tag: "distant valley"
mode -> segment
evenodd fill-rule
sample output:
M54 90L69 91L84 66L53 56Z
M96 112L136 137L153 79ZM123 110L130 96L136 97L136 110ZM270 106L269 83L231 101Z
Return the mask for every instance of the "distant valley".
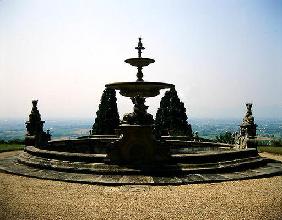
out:
M93 123L94 123L94 119L51 119L46 121L44 128L45 130L50 129L53 139L58 138L75 138L84 135L88 135ZM189 122L192 126L193 132L197 131L199 135L204 138L213 139L219 134L227 131L234 132L239 130L239 126L241 122L241 119L189 119ZM25 129L25 120L17 119L11 119L7 120L3 119L0 119L0 140L24 139ZM255 121L258 126L257 129L257 134L260 136L269 137L282 138L282 119L256 119Z

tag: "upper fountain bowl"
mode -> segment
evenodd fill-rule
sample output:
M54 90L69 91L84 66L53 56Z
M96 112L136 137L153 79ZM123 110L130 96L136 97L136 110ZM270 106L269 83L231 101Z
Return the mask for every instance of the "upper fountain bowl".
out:
M140 57L138 58L130 58L125 60L126 63L128 63L133 66L140 67L148 66L150 64L155 62L155 60L150 58L144 58Z
M175 85L161 82L150 82L138 81L136 82L119 82L108 84L105 86L108 88L119 90L121 95L127 97L138 97L136 96L143 97L153 97L159 95L161 89L166 89L174 87L174 86Z

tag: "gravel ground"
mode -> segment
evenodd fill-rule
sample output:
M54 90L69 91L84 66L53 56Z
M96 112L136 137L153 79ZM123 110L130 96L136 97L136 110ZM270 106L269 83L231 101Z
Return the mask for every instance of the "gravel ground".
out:
M282 219L282 176L252 180L233 181L220 183L208 184L199 184L176 186L122 186L118 187L100 186L72 183L44 180L29 178L8 174L0 173L0 220L27 219L33 220L42 219L158 219L251 219L275 219L273 220ZM271 157L282 161L282 156L274 156L270 154L263 154L263 156ZM0 157L10 156L15 153L1 153Z

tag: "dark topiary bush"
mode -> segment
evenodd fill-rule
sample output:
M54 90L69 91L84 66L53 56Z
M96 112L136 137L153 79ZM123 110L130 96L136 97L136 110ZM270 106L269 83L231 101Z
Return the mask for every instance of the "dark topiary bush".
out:
M165 93L164 97L161 99L160 106L156 114L155 124L156 128L156 133L162 135L173 135L171 136L183 135L187 136L192 137L192 129L190 124L188 124L187 120L186 109L183 102L181 102L179 98L175 89L176 88L171 89Z
M96 117L95 122L92 128L92 134L100 135L113 134L115 133L115 129L119 126L119 114L118 114L116 94L115 90L113 89L106 88L103 93L101 99L98 110L96 113Z
M216 136L216 141L222 143L233 144L235 143L235 139L231 132L230 132L226 131L228 132L222 133L218 136Z

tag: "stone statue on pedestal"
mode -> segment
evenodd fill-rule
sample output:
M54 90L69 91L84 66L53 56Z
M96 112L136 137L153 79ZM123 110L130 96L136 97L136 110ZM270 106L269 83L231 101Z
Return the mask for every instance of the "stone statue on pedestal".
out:
M252 103L246 103L247 110L245 116L241 125L240 126L240 133L244 135L246 135L251 138L255 137L256 135L256 129L257 125L254 122L254 118L252 114Z
M38 100L33 100L32 102L33 108L32 106L32 110L29 116L29 121L26 122L26 126L27 132L25 136L25 145L28 146L42 146L47 144L50 139L51 141L51 135L49 132L49 130L47 130L47 133L43 131L43 125L45 122L46 121L41 121L41 116L37 107Z
M236 147L240 149L249 148L255 148L256 146L254 139L256 138L256 129L257 125L254 122L254 118L252 114L252 103L246 103L246 106L247 110L242 122L240 126L240 131L239 135L236 135L235 140Z

